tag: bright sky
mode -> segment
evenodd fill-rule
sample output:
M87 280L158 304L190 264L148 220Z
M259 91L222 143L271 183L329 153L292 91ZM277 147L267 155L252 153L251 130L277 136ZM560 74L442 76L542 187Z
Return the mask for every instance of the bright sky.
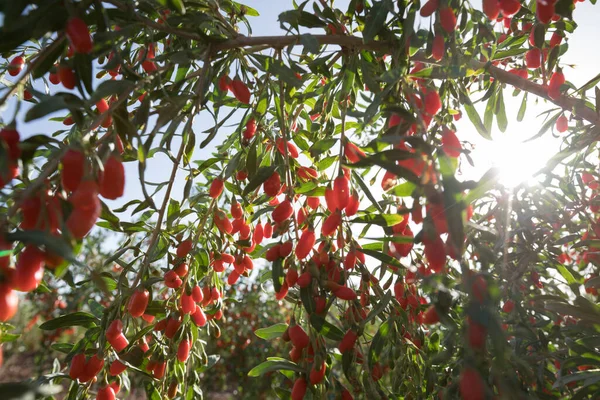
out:
M467 162L463 161L463 171L467 179L478 179L492 164L502 168L505 183L515 184L525 179L544 165L546 160L557 151L560 140L553 138L550 131L541 139L525 144L520 142L536 134L543 123L543 118L536 118L537 114L550 108L550 104L543 103L537 104L534 97L530 96L525 119L520 123L515 120L522 96L512 98L512 89L506 88L504 94L509 123L507 133L500 133L494 123L493 142L482 139L474 129L466 116L457 124L457 134L460 139L473 143L476 147L472 155L476 168L470 168ZM564 68L566 78L578 88L599 73L600 51L590 51L598 46L595 42L598 34L597 24L600 19L600 7L586 3L578 3L573 17L580 27L568 38L569 50L563 61L573 64L574 68ZM292 0L248 0L244 3L258 10L261 16L250 20L256 35L275 35L282 34L277 20L279 13L292 8ZM167 180L171 169L171 164L164 155L159 154L149 161L148 180L158 182ZM140 191L136 163L128 163L127 168L127 186L125 196L121 199L108 204L115 207L137 197ZM20 123L18 127L24 137L42 133L49 134L63 127L58 123L49 123L42 120L27 124ZM183 173L179 173L173 189L173 198L181 199L185 182ZM198 118L195 124L194 132L198 133L211 127L212 118ZM196 150L195 157L206 158L220 140L218 136L209 147L201 151ZM14 110L14 101L1 114L4 121L11 120ZM336 6L342 9L346 8L348 1L336 1ZM223 128L219 136L222 138L234 129ZM479 1L473 2L475 8L482 9ZM429 20L422 20L423 26L429 27ZM479 105L479 112L483 119L483 105ZM201 134L198 144L205 135Z

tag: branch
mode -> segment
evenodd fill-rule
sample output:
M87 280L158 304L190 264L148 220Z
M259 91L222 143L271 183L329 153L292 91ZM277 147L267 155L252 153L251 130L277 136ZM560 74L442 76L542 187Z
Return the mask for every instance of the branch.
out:
M600 125L600 118L594 110L585 105L584 101L564 94L558 99L554 100L549 97L546 88L542 85L535 83L504 70L476 60L470 60L468 66L476 71L480 69L487 70L490 75L502 83L506 83L524 91L545 99L565 110L572 111L578 116L595 125ZM242 36L213 45L213 52L224 51L236 48L249 47L264 45L275 48L302 45L301 36L296 35L292 36L262 36L250 37ZM395 45L389 42L374 42L364 43L362 38L353 36L339 35L311 35L321 45L336 45L343 47L376 51L392 52ZM416 56L414 60L430 64L436 63L422 56Z
M55 50L64 41L65 37L64 33L59 33L56 39L49 45L40 51L38 55L34 59L31 63L29 63L25 73L21 74L13 85L8 88L8 92L0 99L0 106L4 105L8 98L12 95L19 85L22 80L31 75L31 73L39 64L45 60L47 56Z
M185 152L186 144L182 139L181 146L175 159L161 208L160 208L156 224L149 241L148 248L143 262L133 287L137 286L150 262L150 254L157 242L158 237L161 230L165 213L171 197L171 193L178 169L182 158ZM191 130L194 116L198 114L203 102L203 97L207 74L210 66L210 46L207 50L202 69L202 73L198 81L195 89L196 99L193 110L189 117L183 130L183 132Z
M584 101L564 94L559 98L555 100L550 98L545 87L539 84L535 83L497 67L489 66L487 69L491 76L503 83L506 83L516 88L533 94L555 104L565 110L574 112L578 116L595 125L600 125L600 118L597 113L586 105ZM473 69L485 69L487 64L475 60L471 60L468 65Z

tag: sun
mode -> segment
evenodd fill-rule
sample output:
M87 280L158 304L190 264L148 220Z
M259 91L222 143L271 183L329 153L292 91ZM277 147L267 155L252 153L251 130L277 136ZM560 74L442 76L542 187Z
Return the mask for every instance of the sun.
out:
M492 141L482 140L475 144L475 150L471 153L477 171L482 174L490 168L495 167L500 171L499 182L507 188L513 188L524 183L530 185L539 183L534 175L559 151L561 140L548 133L542 137L532 141L526 141L537 131L528 129L526 124L519 124L519 131L495 134ZM522 132L527 132L526 136Z

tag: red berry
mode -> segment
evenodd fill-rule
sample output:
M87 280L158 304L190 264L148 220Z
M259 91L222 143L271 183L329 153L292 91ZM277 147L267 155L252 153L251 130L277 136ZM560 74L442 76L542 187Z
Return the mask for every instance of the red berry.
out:
M78 379L84 372L86 364L86 358L84 353L79 353L74 355L71 361L69 372L69 376L74 380Z
M356 214L358 210L360 203L359 197L357 192L354 192L350 197L348 203L348 204L345 209L345 212L347 216L352 216Z
M552 75L548 85L548 94L551 99L556 100L560 98L561 94L560 90L561 86L565 83L565 79L564 74L560 71L555 71Z
M12 318L16 314L18 307L18 297L16 292L10 287L8 283L0 283L0 322L6 322Z
M138 317L142 316L145 312L149 302L150 296L148 290L142 289L134 292L130 298L128 305L128 311L132 317Z
M483 0L482 5L484 14L491 20L496 20L499 14L500 10L500 5L499 0Z
M442 271L446 263L446 256L444 242L439 236L435 235L432 239L427 237L423 238L424 248L424 255L427 260L430 267L434 272L439 273Z
M481 303L484 301L488 294L488 288L487 283L483 276L477 275L473 280L471 289L473 295L478 302Z
M87 362L83 372L78 379L82 382L88 382L98 375L98 374L102 369L104 365L104 360L100 358L96 354L90 358Z
M337 230L341 223L341 213L336 211L331 214L323 223L321 230L321 236L330 236L334 234Z
M69 201L73 206L73 209L67 220L67 227L72 236L77 239L81 239L88 234L95 224L101 213L102 208L100 200L98 198L98 189L97 184L93 181L83 181L77 188L77 190L70 196Z
M323 379L325 375L326 369L326 364L323 360L319 366L315 363L311 369L309 377L310 377L310 381L312 385L316 385L320 383Z
M15 76L19 74L22 70L25 63L25 59L21 56L15 56L10 62L7 69L10 76Z
M102 114L107 113L103 121L101 122L102 127L107 128L111 126L112 124L112 116L108 113L109 107L110 109L108 102L104 99L100 99L96 104L98 114Z
M366 157L366 154L357 146L353 143L349 141L348 140L345 144L344 149L344 154L348 160L349 162L354 163L358 162L362 159Z
M191 318L195 325L202 327L206 324L207 320L206 316L204 312L200 307L201 306L196 306L196 310L195 311L191 316Z
M184 292L181 296L180 300L181 308L181 312L184 314L193 314L196 310L196 305L194 299L191 294L190 296Z
M336 203L338 208L341 210L345 209L348 203L350 196L349 182L348 178L344 175L340 175L334 180L334 184L333 188L337 201Z
M61 162L62 166L61 177L61 181L63 188L67 191L72 192L77 189L84 175L86 161L85 156L80 150L70 149L63 155Z
M181 321L178 317L177 319L173 318L169 318L167 324L165 331L165 336L170 339L172 339L175 335L179 329L181 325Z
M232 232L233 228L233 227L230 221L225 213L221 210L216 210L214 214L214 222L217 227L222 233L226 233L228 234Z
M74 71L69 67L65 65L60 65L58 68L57 73L61 83L67 89L74 89L76 84L76 77Z
M561 44L563 38L557 31L552 34L549 44L551 48L555 47Z
M218 198L220 196L223 191L224 185L224 181L220 178L215 178L212 182L210 187L209 190L209 196L214 199Z
M218 83L219 88L221 91L226 92L229 90L231 90L232 80L226 75L224 75L220 77Z
M310 253L313 248L316 241L316 236L313 230L305 230L302 234L296 246L295 251L296 256L299 260L303 260Z
M180 287L183 283L183 282L177 274L176 272L171 270L172 271L168 271L165 275L165 284L167 287L175 289Z
M129 343L125 335L121 334L111 338L107 338L107 340L116 352L120 352L126 348L129 344Z
M474 349L483 349L485 345L487 331L484 325L478 323L469 319L468 324L468 339L470 347Z
M429 90L424 97L424 109L426 113L432 116L437 114L441 108L442 103L439 95L436 90Z
M345 334L341 342L340 341L339 349L341 353L345 353L346 351L351 350L353 349L358 337L357 333L353 330L349 329Z
M435 306L431 306L424 312L423 317L423 323L426 324L434 324L440 321L439 316Z
M190 340L186 339L183 339L180 343L178 347L177 354L177 359L181 362L185 363L189 357L190 352L191 348L191 344Z
M333 188L328 186L326 189L325 194L325 199L327 206L328 210L333 213L338 209L340 209L339 203L338 202L338 198Z
M508 313L512 312L515 306L515 305L514 301L510 300L507 300L504 304L502 308L503 312Z
M442 131L442 146L444 153L450 157L455 158L459 157L461 153L462 148L461 144L454 131L451 130L446 127L444 127Z
M191 239L186 239L179 244L176 250L176 254L178 258L183 258L187 256L193 248L193 243Z
M439 5L439 0L428 0L422 7L420 11L420 15L423 17L428 17L430 16L438 9Z
M263 189L266 194L272 197L277 196L279 193L281 189L281 180L279 175L276 171L264 182L263 187Z
M310 284L312 280L312 277L308 271L306 271L299 276L297 281L298 285L302 288L308 287Z
M440 23L442 27L445 31L449 33L453 33L455 29L457 21L455 14L452 8L448 7L444 7L439 11L440 17Z
M531 69L535 69L540 67L541 65L541 50L538 48L533 48L526 52L525 59L526 64L527 68Z
M291 396L292 400L303 400L307 390L307 382L305 378L299 377L301 378L296 379L296 380L293 386Z
M115 376L119 375L127 369L127 366L118 360L116 360L111 363L110 367L109 372L111 376Z
M287 199L282 202L273 210L272 215L273 221L278 224L283 222L291 217L294 211L293 207L289 199Z
M561 115L556 121L556 128L559 133L563 133L568 130L568 121L567 117L563 114L561 114Z
M459 389L463 400L484 400L486 396L485 395L485 389L483 381L479 373L473 368L467 367L462 373L460 377Z
M100 388L97 393L96 400L114 400L116 399L115 392L112 386L105 386L107 387Z
M104 198L114 200L123 196L125 185L125 172L123 164L119 158L111 154L104 165L104 171L99 182L99 192Z
M231 206L231 214L234 219L241 219L243 216L243 211L242 206L236 201L238 200L233 199Z
M247 140L249 140L253 138L255 134L257 129L257 125L255 120L254 118L250 118L247 122L245 128L243 132L243 137Z
M93 45L92 39L90 35L88 27L83 20L77 17L72 17L74 18L69 19L66 26L66 33L70 43L75 51L79 53L89 53L92 51Z
M235 78L231 83L231 90L233 93L237 100L245 104L249 104L250 100L250 92L246 84L238 78Z
M276 142L276 146L278 150L282 155L286 155L286 146L287 148L287 154L291 157L295 159L298 158L299 154L298 150L294 144L289 141L287 141L287 147L286 145L286 141L282 138L278 138Z
M60 79L59 75L55 72L51 72L49 75L49 80L52 84L56 85L60 83Z
M435 35L434 40L432 46L432 56L434 60L438 61L442 60L443 57L445 52L445 40L442 34L439 33Z
M356 292L352 289L346 286L341 286L334 291L334 295L338 298L342 300L352 301L356 299L357 297Z
M25 292L30 292L36 289L42 280L44 271L44 253L34 245L27 245L23 251L19 254L16 266L12 280L13 287L17 290Z
M548 24L552 19L555 14L555 6L556 0L536 0L536 15L538 20L543 23Z
M158 362L153 370L153 377L156 379L161 379L164 377L166 369L166 363L167 362L163 361L162 362Z
M500 9L505 17L509 17L515 14L520 10L521 6L520 0L499 0Z
M290 339L296 348L302 349L308 346L310 342L309 337L304 330L300 325L294 325L288 328Z

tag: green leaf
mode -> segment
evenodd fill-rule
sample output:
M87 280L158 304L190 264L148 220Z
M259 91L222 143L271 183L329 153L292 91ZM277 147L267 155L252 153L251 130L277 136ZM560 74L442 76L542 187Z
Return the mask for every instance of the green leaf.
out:
M493 123L495 106L496 100L496 93L495 91L491 93L490 97L487 102L484 114L484 125L487 131L491 132Z
M277 167L275 164L270 166L266 166L260 167L256 174L249 182L244 189L243 194L245 196L252 192L265 182L269 177L273 175Z
M575 6L573 2L568 0L558 0L555 4L555 13L559 15L568 19L573 19L572 16Z
M356 223L373 224L386 227L395 225L401 222L405 218L399 214L366 214L361 216L360 216L351 221L351 223Z
M282 370L287 370L294 371L300 373L305 372L302 368L296 364L292 362L282 358L271 357L270 359L253 368L253 369L248 372L248 376L252 377L256 377L261 376L268 372Z
M358 183L362 190L373 205L377 208L379 212L383 213L383 210L371 192L369 188L359 174L355 172L353 172L353 179Z
M75 72L80 82L82 82L86 90L89 94L93 92L93 73L92 56L88 54L76 53L74 59L74 66Z
M483 124L479 115L475 108L470 100L469 100L463 104L468 117L473 124L479 134L486 139L492 140L491 135Z
M32 108L29 109L25 115L25 122L29 122L46 116L57 111L63 110L68 108L67 102L66 102L64 97L58 95L56 96L49 96L41 99L39 103L35 104Z
M82 265L75 257L70 247L61 237L57 237L45 231L33 230L22 231L18 230L18 231L13 232L6 235L7 240L34 244L41 247L44 247L53 253L75 264Z
M375 318L384 311L387 306L391 300L393 296L390 290L388 290L387 292L386 290L384 297L380 299L378 303L374 306L363 323L366 325L367 323Z
M96 317L91 314L84 312L76 312L71 314L65 315L45 322L38 327L43 330L55 330L60 328L76 326L81 326L87 328L92 328L98 325L99 321Z
M370 256L386 264L401 268L405 268L398 260L380 251L370 249L368 245L364 245L360 251L366 255Z
M312 326L322 335L329 339L333 340L338 341L342 340L344 333L343 331L330 323L323 317L317 314L312 313L310 317L310 321Z
M559 272L563 278L568 282L566 283L570 285L574 284L577 284L577 282L573 275L564 265L559 263L556 267Z
M279 292L281 289L281 278L284 278L283 267L283 258L279 258L273 262L272 263L272 278L275 292Z
M379 360L379 356L381 353L385 345L390 342L390 337L393 330L393 326L390 322L390 320L387 320L380 326L378 331L371 343L369 351L369 365L372 366L375 362Z
M309 28L314 28L325 27L327 24L315 15L311 13L307 12L303 10L290 10L284 12L280 14L278 19L280 23L281 29L287 30L283 23L289 23L292 27L296 28L299 26L303 26Z
M517 121L520 122L523 120L526 111L527 103L527 93L524 93L524 94L520 107L518 111L517 117Z
M366 43L373 41L379 32L384 28L387 17L389 11L389 7L391 2L388 0L378 2L374 3L367 16L365 20L365 27L363 33L363 41Z
M89 101L89 103L93 105L100 100L109 97L113 95L121 95L122 93L126 93L133 90L134 84L127 80L106 80L101 83L93 93Z
M496 118L499 130L504 133L506 130L508 122L507 119L504 101L503 98L503 94L502 87L499 87L499 89L496 101Z
M257 337L267 340L279 337L281 337L287 329L288 325L284 323L279 323L269 327L257 329L254 333Z
M54 50L46 55L46 57L33 69L32 74L32 79L37 79L43 77L54 65L58 59L63 53L66 46L67 42L66 40L62 40L60 44L56 46Z
M532 141L540 137L545 133L553 126L555 125L556 121L560 116L562 114L562 110L547 120L542 126L537 134L525 140L524 143Z

